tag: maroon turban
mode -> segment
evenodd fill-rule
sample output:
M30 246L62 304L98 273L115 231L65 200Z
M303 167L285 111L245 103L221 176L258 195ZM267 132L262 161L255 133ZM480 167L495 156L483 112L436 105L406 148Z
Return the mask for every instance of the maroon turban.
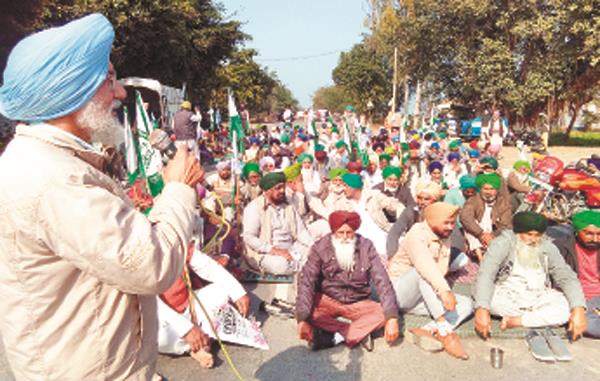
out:
M332 232L336 232L339 228L345 224L349 225L355 232L360 226L361 222L359 214L355 212L341 211L336 211L331 213L329 217L329 224Z
M316 151L315 154L315 158L320 161L324 160L327 157L327 153L324 151Z
M355 173L359 174L362 170L362 166L360 162L350 162L349 164L348 162L347 168L350 173Z

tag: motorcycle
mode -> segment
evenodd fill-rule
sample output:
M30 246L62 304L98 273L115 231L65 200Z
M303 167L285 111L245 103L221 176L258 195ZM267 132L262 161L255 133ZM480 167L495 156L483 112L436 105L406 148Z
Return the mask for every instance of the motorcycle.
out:
M600 208L600 180L577 165L564 168L564 162L555 157L549 156L539 162L535 167L529 181L532 189L525 197L523 202L515 212L528 211L534 211L544 215L549 219L561 223L567 222L573 214L585 209Z

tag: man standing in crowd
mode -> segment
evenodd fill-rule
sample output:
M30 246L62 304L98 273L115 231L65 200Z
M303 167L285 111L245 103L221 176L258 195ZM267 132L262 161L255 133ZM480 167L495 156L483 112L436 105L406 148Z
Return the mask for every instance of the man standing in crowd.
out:
M179 109L173 116L173 129L175 136L177 147L182 145L188 148L194 155L194 157L199 157L198 139L199 137L200 129L198 125L201 120L201 115L192 112L192 104L188 101L183 101Z
M203 172L197 160L185 150L179 150L163 172L164 188L147 217L137 211L118 184L104 172L105 159L91 143L111 144L122 128L114 116L114 109L126 95L109 60L114 34L111 23L101 14L92 14L59 27L41 31L22 40L12 49L4 74L4 83L0 90L0 112L10 119L20 121L16 136L0 159L0 222L3 232L0 242L0 286L2 290L0 326L8 360L17 379L38 380L42 379L65 380L105 379L150 380L154 375L157 350L157 308L155 295L168 289L181 273L187 245L191 238L196 199L193 187L202 180Z
M360 343L369 351L373 350L371 333L385 326L385 338L390 345L399 337L398 318L398 310L392 286L379 256L370 240L356 233L361 223L360 216L356 212L336 211L329 216L329 223L332 233L326 235L312 246L306 263L299 277L296 307L296 316L299 323L298 330L300 338L310 343L313 350L329 348L343 341L350 349ZM382 303L371 300L371 281ZM338 320L339 316L350 321L346 322Z

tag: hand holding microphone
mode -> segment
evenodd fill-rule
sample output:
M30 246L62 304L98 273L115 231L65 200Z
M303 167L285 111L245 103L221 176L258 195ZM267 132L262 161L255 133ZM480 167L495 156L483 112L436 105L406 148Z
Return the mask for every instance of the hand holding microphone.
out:
M165 183L172 181L182 182L194 188L195 189L196 184L203 181L205 173L198 160L194 157L193 153L189 152L186 147L180 146L177 150L172 160L169 160L162 174Z

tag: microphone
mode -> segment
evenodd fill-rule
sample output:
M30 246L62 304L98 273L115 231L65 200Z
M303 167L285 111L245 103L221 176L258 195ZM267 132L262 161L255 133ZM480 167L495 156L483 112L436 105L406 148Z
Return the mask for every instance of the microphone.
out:
M173 159L177 151L176 146L165 131L160 129L154 129L149 136L149 141L152 147L168 157L169 159Z

